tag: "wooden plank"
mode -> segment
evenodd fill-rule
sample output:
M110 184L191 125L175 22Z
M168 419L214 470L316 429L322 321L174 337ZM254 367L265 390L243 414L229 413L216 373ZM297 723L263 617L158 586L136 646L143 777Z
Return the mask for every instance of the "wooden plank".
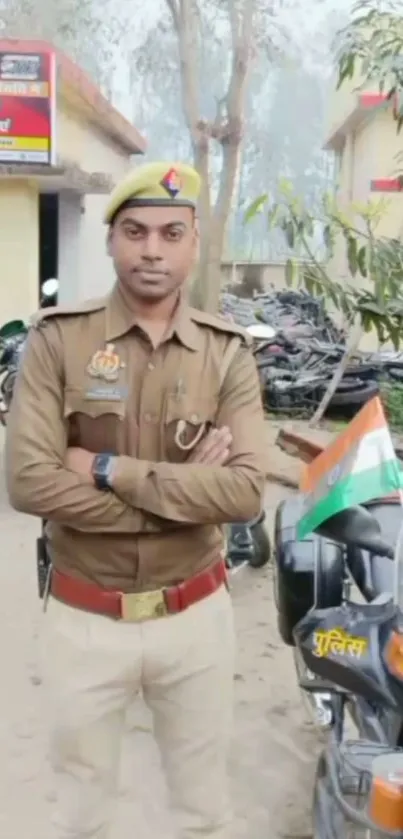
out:
M290 456L298 458L305 463L310 463L323 451L325 447L318 444L300 434L284 429L280 429L275 442L280 449Z

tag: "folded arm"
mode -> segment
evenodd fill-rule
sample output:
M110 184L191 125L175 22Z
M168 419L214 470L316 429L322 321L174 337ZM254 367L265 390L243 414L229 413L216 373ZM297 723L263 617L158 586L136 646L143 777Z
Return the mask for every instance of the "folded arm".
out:
M179 524L210 523L220 524L228 522L247 521L259 514L261 510L265 476L264 463L264 422L259 383L255 363L251 352L242 346L230 366L221 391L216 422L218 427L229 426L232 436L231 457L225 466L213 466L195 463L176 464L141 461L125 456L116 458L111 477L111 482L114 493L134 507Z
M67 443L67 436L63 413L63 366L62 343L58 325L54 320L42 328L30 329L17 379L8 420L6 443L6 479L10 502L16 510L47 519L85 532L136 533L144 531L144 515L141 511L133 509L113 494L99 491L84 478L65 468L64 461Z

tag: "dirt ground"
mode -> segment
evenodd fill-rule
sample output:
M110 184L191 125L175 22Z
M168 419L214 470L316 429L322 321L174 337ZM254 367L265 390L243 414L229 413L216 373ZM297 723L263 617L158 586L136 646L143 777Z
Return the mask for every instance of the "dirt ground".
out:
M231 763L236 819L233 839L308 839L310 835L310 808L313 773L318 740L302 708L294 677L291 654L281 643L276 629L270 567L260 571L245 570L233 579L233 593L239 639L239 658L236 679L236 721ZM35 543L38 527L35 521L9 511L4 491L0 485L0 521L3 548L0 566L0 658L2 669L0 700L0 836L6 839L53 839L49 825L53 794L46 758L46 720L45 703L36 656L37 635L40 627L41 613L36 593L35 562ZM111 839L153 839L157 836L172 839L165 807L165 794L156 749L148 729L150 720L140 705L129 718L122 763L119 811ZM287 495L287 489L272 485L267 488L266 504L269 522L279 500ZM271 462L279 456L271 447ZM296 475L295 461L289 466Z

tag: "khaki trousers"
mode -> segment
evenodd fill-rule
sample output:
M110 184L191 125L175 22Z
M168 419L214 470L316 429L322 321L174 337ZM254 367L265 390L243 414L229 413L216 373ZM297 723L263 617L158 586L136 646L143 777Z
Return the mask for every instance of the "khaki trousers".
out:
M231 821L227 785L227 753L232 724L234 657L235 650L232 605L227 589L223 585L218 591L180 614L138 624L120 622L74 609L51 598L46 611L42 649L44 680L50 695L51 731L51 763L55 773L57 802L54 823L56 839L107 839L115 808L121 743L127 710L140 690L153 716L154 734L159 747L167 782L170 803L180 839L225 839Z

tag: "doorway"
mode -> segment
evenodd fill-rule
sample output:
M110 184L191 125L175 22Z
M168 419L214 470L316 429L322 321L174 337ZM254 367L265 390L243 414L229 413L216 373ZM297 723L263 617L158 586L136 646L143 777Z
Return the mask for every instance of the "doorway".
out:
M58 279L59 271L59 249L58 242L59 238L58 234L59 228L59 193L40 193L39 198L39 277L38 300L39 306L41 299L41 291L43 283L48 279L53 278Z

